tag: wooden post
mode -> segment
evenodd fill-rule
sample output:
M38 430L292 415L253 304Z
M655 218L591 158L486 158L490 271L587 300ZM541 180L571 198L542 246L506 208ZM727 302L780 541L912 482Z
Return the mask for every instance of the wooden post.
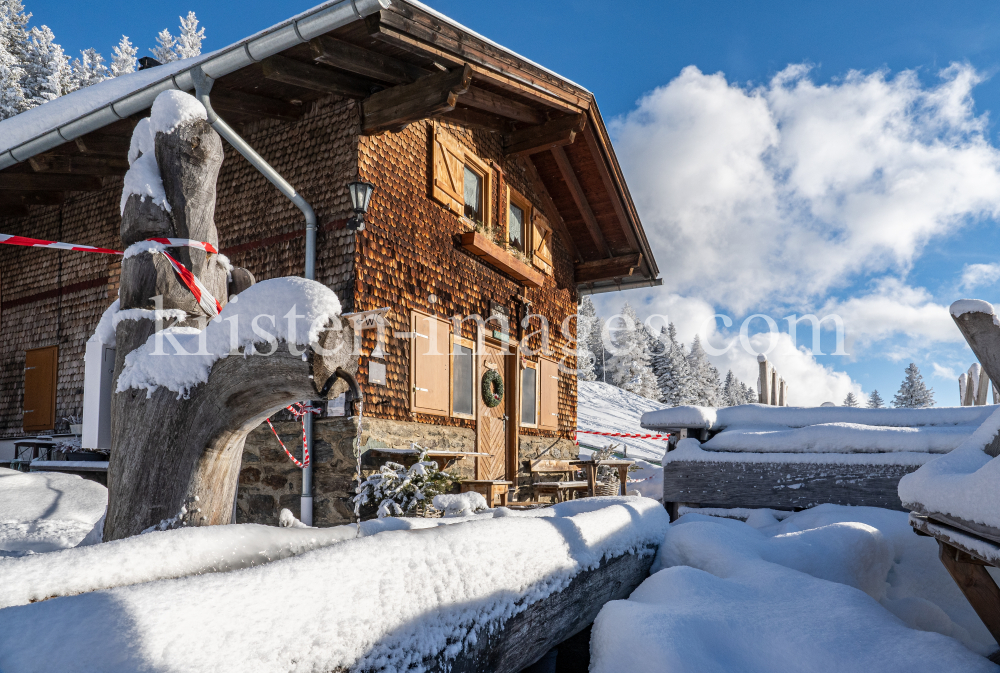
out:
M775 369L771 368L770 395L770 404L773 406L778 406L778 377Z
M765 356L762 354L758 355L759 371L759 384L760 388L759 395L759 402L762 404L770 404L770 378L769 366Z
M980 367L980 376L977 391L976 406L985 406L987 403L987 396L989 388L991 384L988 376L984 368Z
M978 376L977 367L974 363L970 368L966 376L965 394L963 399L962 406L974 406L976 398L976 386L978 383Z
M778 394L778 406L786 406L785 397L785 382L783 378L779 379Z
M939 540L939 558L971 605L996 640L1000 643L1000 590L984 565L963 554L960 561L959 550Z
M966 388L968 384L968 375L964 372L958 376L959 396L960 406L966 406L965 402L966 394Z
M785 401L783 405L784 406L788 406L788 387L787 382L783 382L783 396Z

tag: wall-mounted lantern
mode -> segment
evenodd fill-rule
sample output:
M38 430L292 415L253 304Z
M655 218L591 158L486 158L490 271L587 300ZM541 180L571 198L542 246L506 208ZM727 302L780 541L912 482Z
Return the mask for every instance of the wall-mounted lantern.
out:
M364 230L364 217L367 212L372 194L374 189L374 185L364 182L359 181L348 184L354 217L347 221L347 229L360 231Z

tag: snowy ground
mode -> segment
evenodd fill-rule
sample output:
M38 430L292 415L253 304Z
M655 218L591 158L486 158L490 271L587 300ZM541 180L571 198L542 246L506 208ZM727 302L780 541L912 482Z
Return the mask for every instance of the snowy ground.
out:
M628 599L607 604L594 624L591 672L643 672L699 673L741 671L768 673L845 672L999 671L998 667L982 657L998 647L939 562L935 540L916 536L908 526L906 513L871 508L824 505L788 516L780 523L765 510L750 512L747 522L689 513L670 526L651 576Z
M640 417L647 412L662 409L664 405L603 382L579 381L578 386L578 429L608 432L650 433L640 427ZM629 459L639 458L660 463L666 448L666 441L610 437L578 433L578 440L582 446L602 448L612 443L626 446Z

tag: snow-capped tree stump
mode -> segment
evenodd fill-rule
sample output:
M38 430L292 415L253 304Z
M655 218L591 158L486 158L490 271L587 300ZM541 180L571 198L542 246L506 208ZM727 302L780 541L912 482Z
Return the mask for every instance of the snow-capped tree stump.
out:
M337 396L348 387L341 377L321 395L322 389L338 369L353 376L358 371L351 328L337 316L324 326L316 344L295 351L282 339L259 350L272 355L236 353L216 359L205 381L187 390L186 396L162 386L152 391L133 387L114 393L112 405L112 448L109 469L109 504L104 529L105 542L135 535L152 526L172 527L225 524L231 521L244 442L249 431L291 402ZM163 199L156 201L156 187L145 189L146 182L138 182L146 197L131 193L124 206L120 237L126 246L152 238L185 238L217 245L218 239L214 218L216 180L223 157L221 139L203 118L187 118L166 133L156 129L158 111L155 103L151 120L138 125L136 134L155 134L155 143L138 135L132 147L155 152L155 164L162 179ZM141 309L122 317L115 329L117 348L115 374L116 383L126 367L126 357L145 344L158 329L179 325L204 330L208 316L177 276L167 260L151 242L146 250L128 252L121 269L120 310ZM229 296L253 286L253 276L244 269L231 269L222 256L191 247L169 248L169 253L195 274L224 307ZM157 180L148 157L144 173L139 174L140 155L130 157L136 175L126 176L125 189L135 189L136 178ZM146 355L142 357L161 357L165 371L188 366L184 355ZM188 107L193 100L172 101Z

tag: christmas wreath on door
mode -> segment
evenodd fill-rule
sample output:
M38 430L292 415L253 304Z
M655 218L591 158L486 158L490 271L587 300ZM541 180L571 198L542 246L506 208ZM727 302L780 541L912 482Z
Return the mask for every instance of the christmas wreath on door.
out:
M501 375L494 369L487 369L482 378L481 391L483 400L486 405L491 408L498 406L502 400L504 392L504 384Z

